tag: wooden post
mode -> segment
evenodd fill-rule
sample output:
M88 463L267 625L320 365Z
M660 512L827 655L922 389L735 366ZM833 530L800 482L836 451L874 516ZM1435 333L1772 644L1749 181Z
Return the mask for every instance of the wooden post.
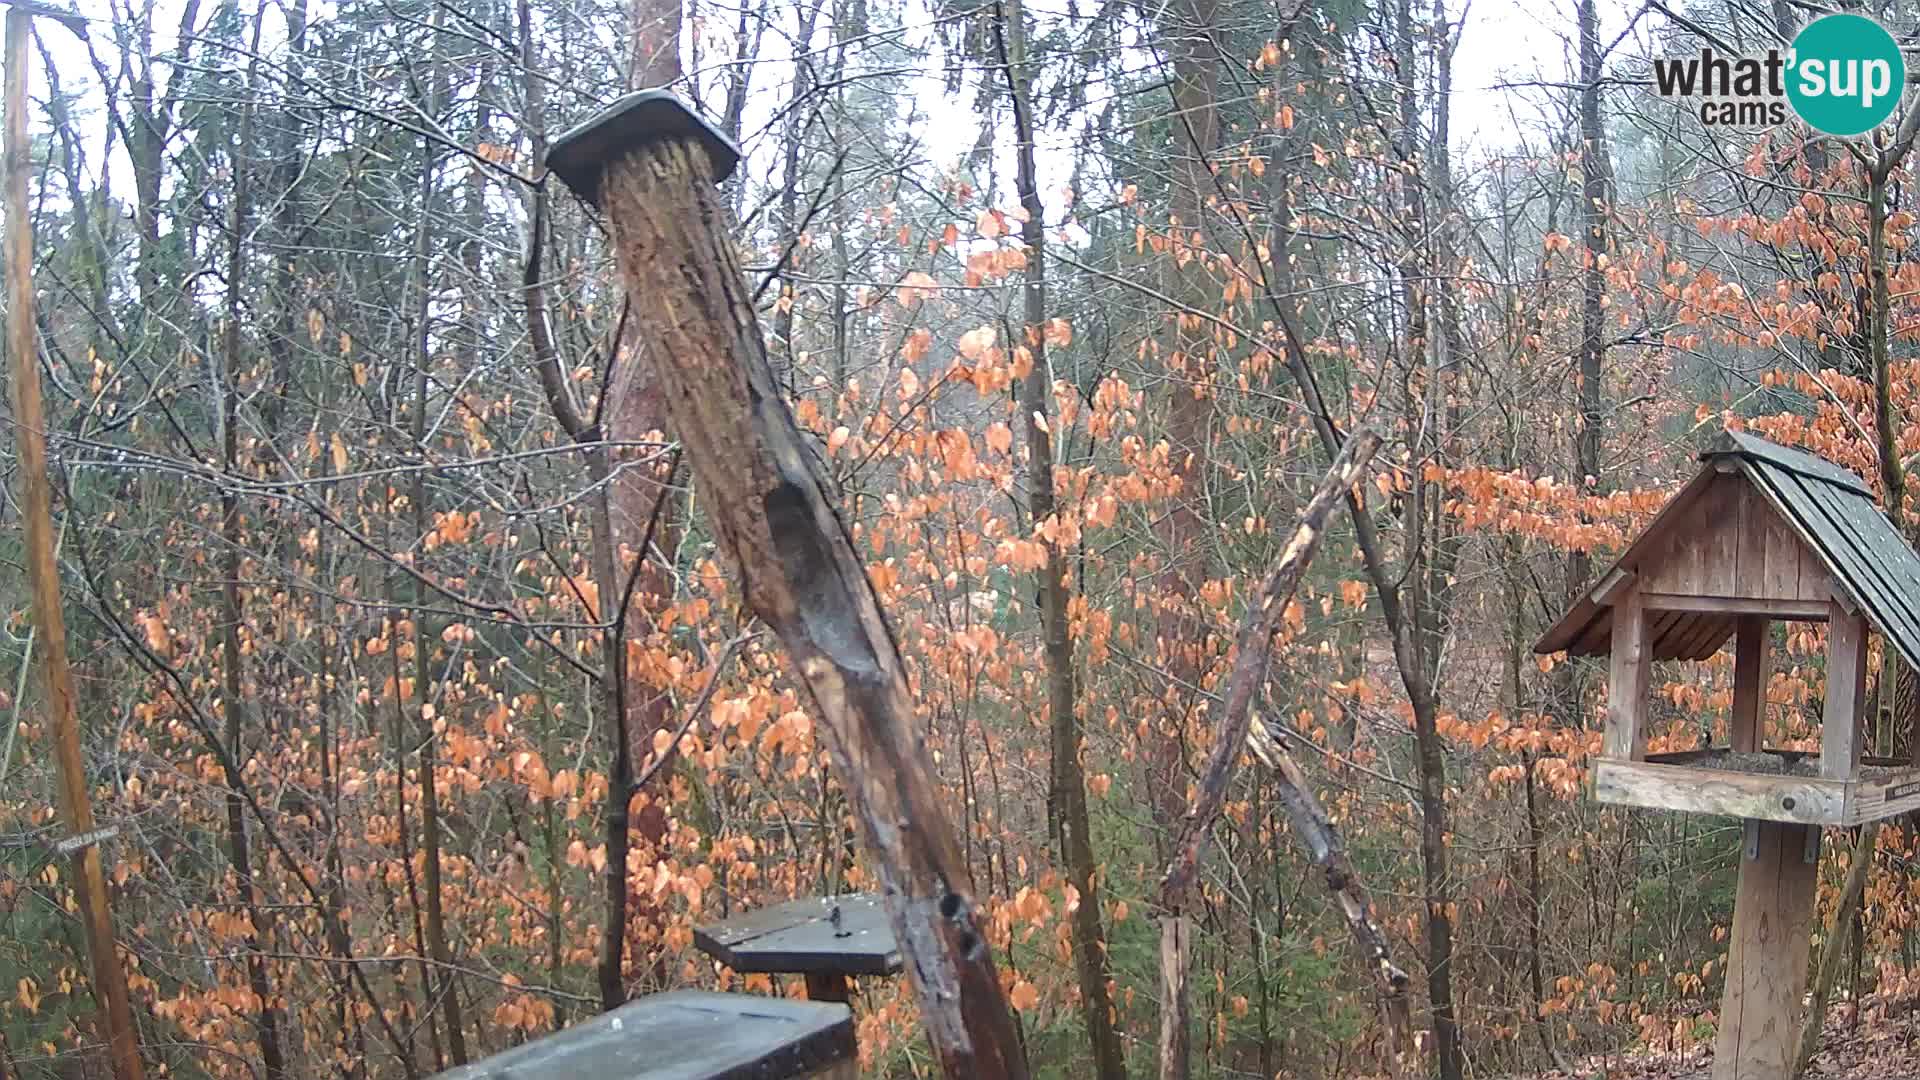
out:
M806 973L804 977L808 1000L846 1003L851 1000L851 988L850 981L845 975L834 973Z
M32 280L32 243L28 196L27 73L30 13L10 5L6 18L4 152L6 171L6 270L9 324L7 333L15 440L20 466L25 548L33 617L42 646L40 667L46 711L52 720L62 819L71 840L72 865L92 971L92 991L103 1015L115 1074L121 1080L141 1080L143 1070L114 933L80 745L77 705L71 678L52 527L45 433L47 427L39 373Z
M799 430L771 372L755 310L731 240L722 229L728 209L714 188L739 159L735 147L668 92L647 91L625 97L555 142L546 162L553 173L605 212L619 268L675 432L691 464L720 549L735 569L745 603L780 637L811 708L822 720L835 766L862 834L934 1053L948 1077L1026 1078L1027 1066L999 984L970 877L925 760L901 659L847 528L838 516L824 466Z
M1807 859L1810 845L1818 843L1817 827L1768 821L1747 821L1748 835L1758 834L1754 852L1742 848L1731 943L1711 1080L1791 1080L1806 982L1810 932L1815 896L1817 859Z
M1645 755L1646 738L1643 721L1647 706L1651 661L1646 614L1637 588L1631 588L1614 604L1609 676L1608 710L1603 736L1602 756L1622 760L1642 760Z
M1821 776L1833 779L1854 779L1858 772L1861 746L1860 715L1864 701L1867 660L1867 629L1863 616L1835 600L1830 602L1828 625L1827 687L1822 722Z
M1764 744L1764 731L1768 652L1768 620L1762 616L1740 616L1736 624L1734 686L1729 732L1731 749L1738 752L1760 751Z

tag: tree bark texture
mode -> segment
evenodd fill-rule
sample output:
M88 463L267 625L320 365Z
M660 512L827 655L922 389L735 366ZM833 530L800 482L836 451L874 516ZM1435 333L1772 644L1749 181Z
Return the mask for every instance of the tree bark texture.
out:
M1106 1080L1126 1080L1126 1065L1111 994L1098 871L1092 841L1084 767L1081 761L1083 734L1079 714L1079 690L1069 623L1068 553L1060 543L1047 543L1047 564L1037 572L1036 588L1045 641L1050 737L1049 815L1071 885L1080 897L1072 917L1073 946L1083 1017L1093 1057L1092 1074ZM1045 209L1039 195L1035 157L1031 84L1023 3L1009 0L999 9L1000 44L1008 81L1017 139L1017 189L1026 218L1021 230L1028 257L1024 287L1024 339L1016 345L1032 352L1029 374L1019 382L1018 397L1026 433L1029 523L1035 528L1055 515L1055 455L1047 418L1052 415L1052 379L1046 344L1047 283Z
M239 792L230 788L225 799L230 864L234 872L241 905L249 917L245 966L249 990L255 999L256 1037L267 1080L281 1080L287 1070L281 1040L281 1020L267 967L266 952L273 935L273 911L258 905L244 805ZM239 159L251 141L253 110L242 110L234 150L234 197L229 209L227 257L228 269L225 319L220 333L222 468L231 475L238 472L238 437L240 388L242 296L247 287L244 243L249 215L249 171ZM221 492L222 574L221 598L222 710L228 752L243 765L251 757L245 743L241 632L243 613L240 586L243 546L238 496L230 486Z
M830 501L828 480L774 384L761 330L725 225L726 212L706 149L676 137L628 151L609 163L600 189L615 251L633 308L648 336L650 365L701 489L718 546L737 573L746 605L779 635L808 701L824 723L832 757L863 835L934 1053L951 1077L1025 1077L1028 1071L995 971L971 882L913 728L913 708L896 644L844 524Z

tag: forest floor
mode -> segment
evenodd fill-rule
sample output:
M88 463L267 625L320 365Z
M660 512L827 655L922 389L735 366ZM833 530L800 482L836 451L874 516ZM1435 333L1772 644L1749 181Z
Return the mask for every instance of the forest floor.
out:
M1857 1023L1850 1003L1829 1009L1821 1045L1806 1075L1807 1080L1920 1080L1920 999L1908 998L1882 1005L1871 995L1864 998ZM1530 1080L1711 1080L1713 1055L1710 1045L1699 1051L1679 1054L1654 1052L1593 1058L1576 1063L1574 1072L1554 1070L1534 1075Z

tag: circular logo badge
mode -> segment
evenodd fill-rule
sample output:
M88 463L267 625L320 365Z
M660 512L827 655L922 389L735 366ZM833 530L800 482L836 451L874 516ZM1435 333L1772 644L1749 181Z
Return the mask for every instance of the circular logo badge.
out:
M1906 65L1894 37L1876 21L1856 14L1833 14L1809 22L1793 40L1786 90L1793 109L1812 128L1830 135L1852 137L1866 133L1886 121L1897 108L1906 82Z

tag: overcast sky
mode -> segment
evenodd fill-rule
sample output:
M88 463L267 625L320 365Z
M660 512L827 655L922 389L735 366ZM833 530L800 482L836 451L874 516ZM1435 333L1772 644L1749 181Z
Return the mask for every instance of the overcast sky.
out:
M1572 48L1574 0L1469 0L1456 62L1452 140L1460 166L1468 170L1481 156L1509 148L1515 140L1514 115L1525 125L1539 123L1546 89L1512 89L1513 84L1565 82ZM964 137L940 140L956 155L970 145L975 125L971 94L950 101L941 87L937 70L917 81L919 111L933 119L933 131L968 132ZM67 89L91 88L87 102L97 120L100 100L90 64L73 36L51 25L41 27L42 36L57 57ZM758 126L752 113L770 117L784 95L782 63L773 60L757 73L758 98L746 124L750 133ZM79 10L92 19L96 48L110 58L112 33L100 0L79 0ZM176 25L179 0L160 0L155 48L169 48L171 28ZM1602 3L1603 40L1611 42L1624 26L1629 8L1620 3ZM97 169L105 132L97 127L89 133L90 161ZM1053 0L1031 0L1036 19L1064 6ZM36 55L31 83L36 97L46 91ZM315 21L329 17L331 4L321 0L312 5ZM114 165L115 180L125 180L128 172L123 158ZM1044 179L1050 192L1063 177L1049 176ZM1448 0L1455 19L1460 17L1458 0ZM1071 134L1054 134L1055 143L1073 139ZM606 32L610 50L615 27ZM773 34L767 44L777 50Z

